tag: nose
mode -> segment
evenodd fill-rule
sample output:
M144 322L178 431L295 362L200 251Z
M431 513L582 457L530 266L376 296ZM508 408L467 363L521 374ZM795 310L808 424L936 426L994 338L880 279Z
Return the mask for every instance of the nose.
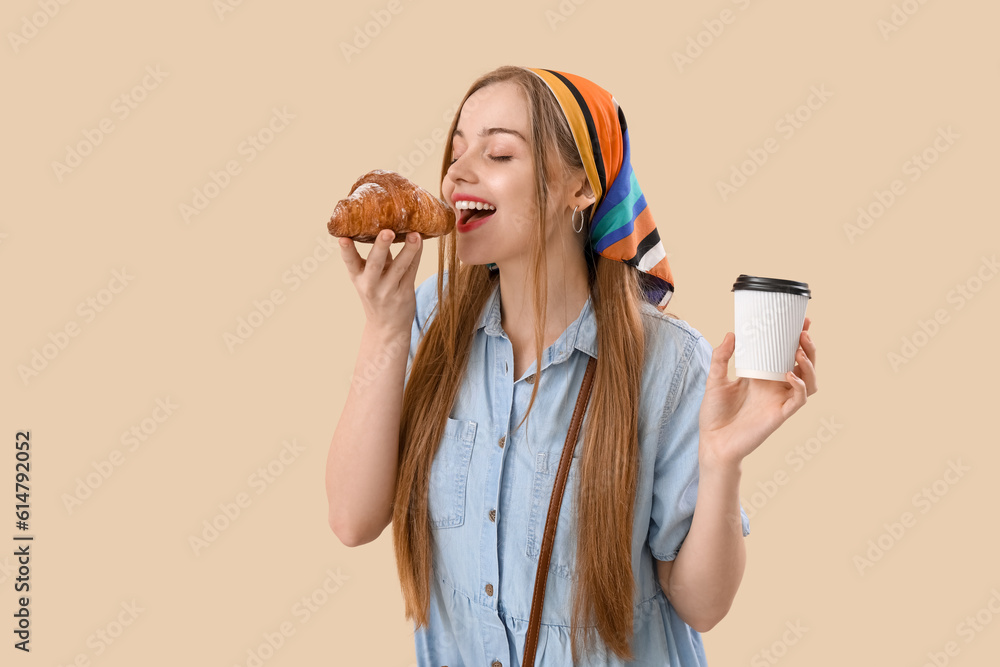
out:
M460 181L467 182L475 182L476 178L474 171L471 167L469 158L467 159L471 151L467 151L456 160L453 156L453 161L445 175L456 183Z

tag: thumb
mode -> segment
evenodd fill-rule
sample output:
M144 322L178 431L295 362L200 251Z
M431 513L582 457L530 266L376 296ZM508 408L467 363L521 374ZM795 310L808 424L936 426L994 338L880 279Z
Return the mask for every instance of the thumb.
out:
M734 348L735 335L731 332L727 332L719 346L713 348L709 374L709 379L713 381L720 381L728 378L728 367L729 361L733 354Z

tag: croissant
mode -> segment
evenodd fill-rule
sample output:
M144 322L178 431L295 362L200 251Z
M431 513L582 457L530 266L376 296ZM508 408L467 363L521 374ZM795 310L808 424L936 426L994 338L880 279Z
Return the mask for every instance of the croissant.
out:
M452 231L455 225L455 215L453 210L441 200L396 172L378 169L369 172L359 178L352 187L348 197L338 202L328 224L328 230L331 235L351 238L358 242L373 243L381 229L389 229L395 232L394 242L402 242L409 231L419 232L423 238L442 236Z

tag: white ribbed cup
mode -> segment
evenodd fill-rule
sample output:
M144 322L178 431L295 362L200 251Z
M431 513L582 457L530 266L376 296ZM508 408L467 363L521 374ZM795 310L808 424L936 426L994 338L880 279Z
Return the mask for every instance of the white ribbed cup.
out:
M803 327L809 296L778 291L762 291L758 289L734 289L735 321L735 376L742 377L786 381L785 374L794 368L796 351L799 345L799 337Z

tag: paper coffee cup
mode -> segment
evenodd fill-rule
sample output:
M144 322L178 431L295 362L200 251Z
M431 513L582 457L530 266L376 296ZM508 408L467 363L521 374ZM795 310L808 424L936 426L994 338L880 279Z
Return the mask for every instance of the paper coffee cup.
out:
M781 279L766 278L741 274L733 285L735 312L735 376L742 377L786 381L785 374L794 368L795 356L804 322L807 304L811 296L807 283Z

